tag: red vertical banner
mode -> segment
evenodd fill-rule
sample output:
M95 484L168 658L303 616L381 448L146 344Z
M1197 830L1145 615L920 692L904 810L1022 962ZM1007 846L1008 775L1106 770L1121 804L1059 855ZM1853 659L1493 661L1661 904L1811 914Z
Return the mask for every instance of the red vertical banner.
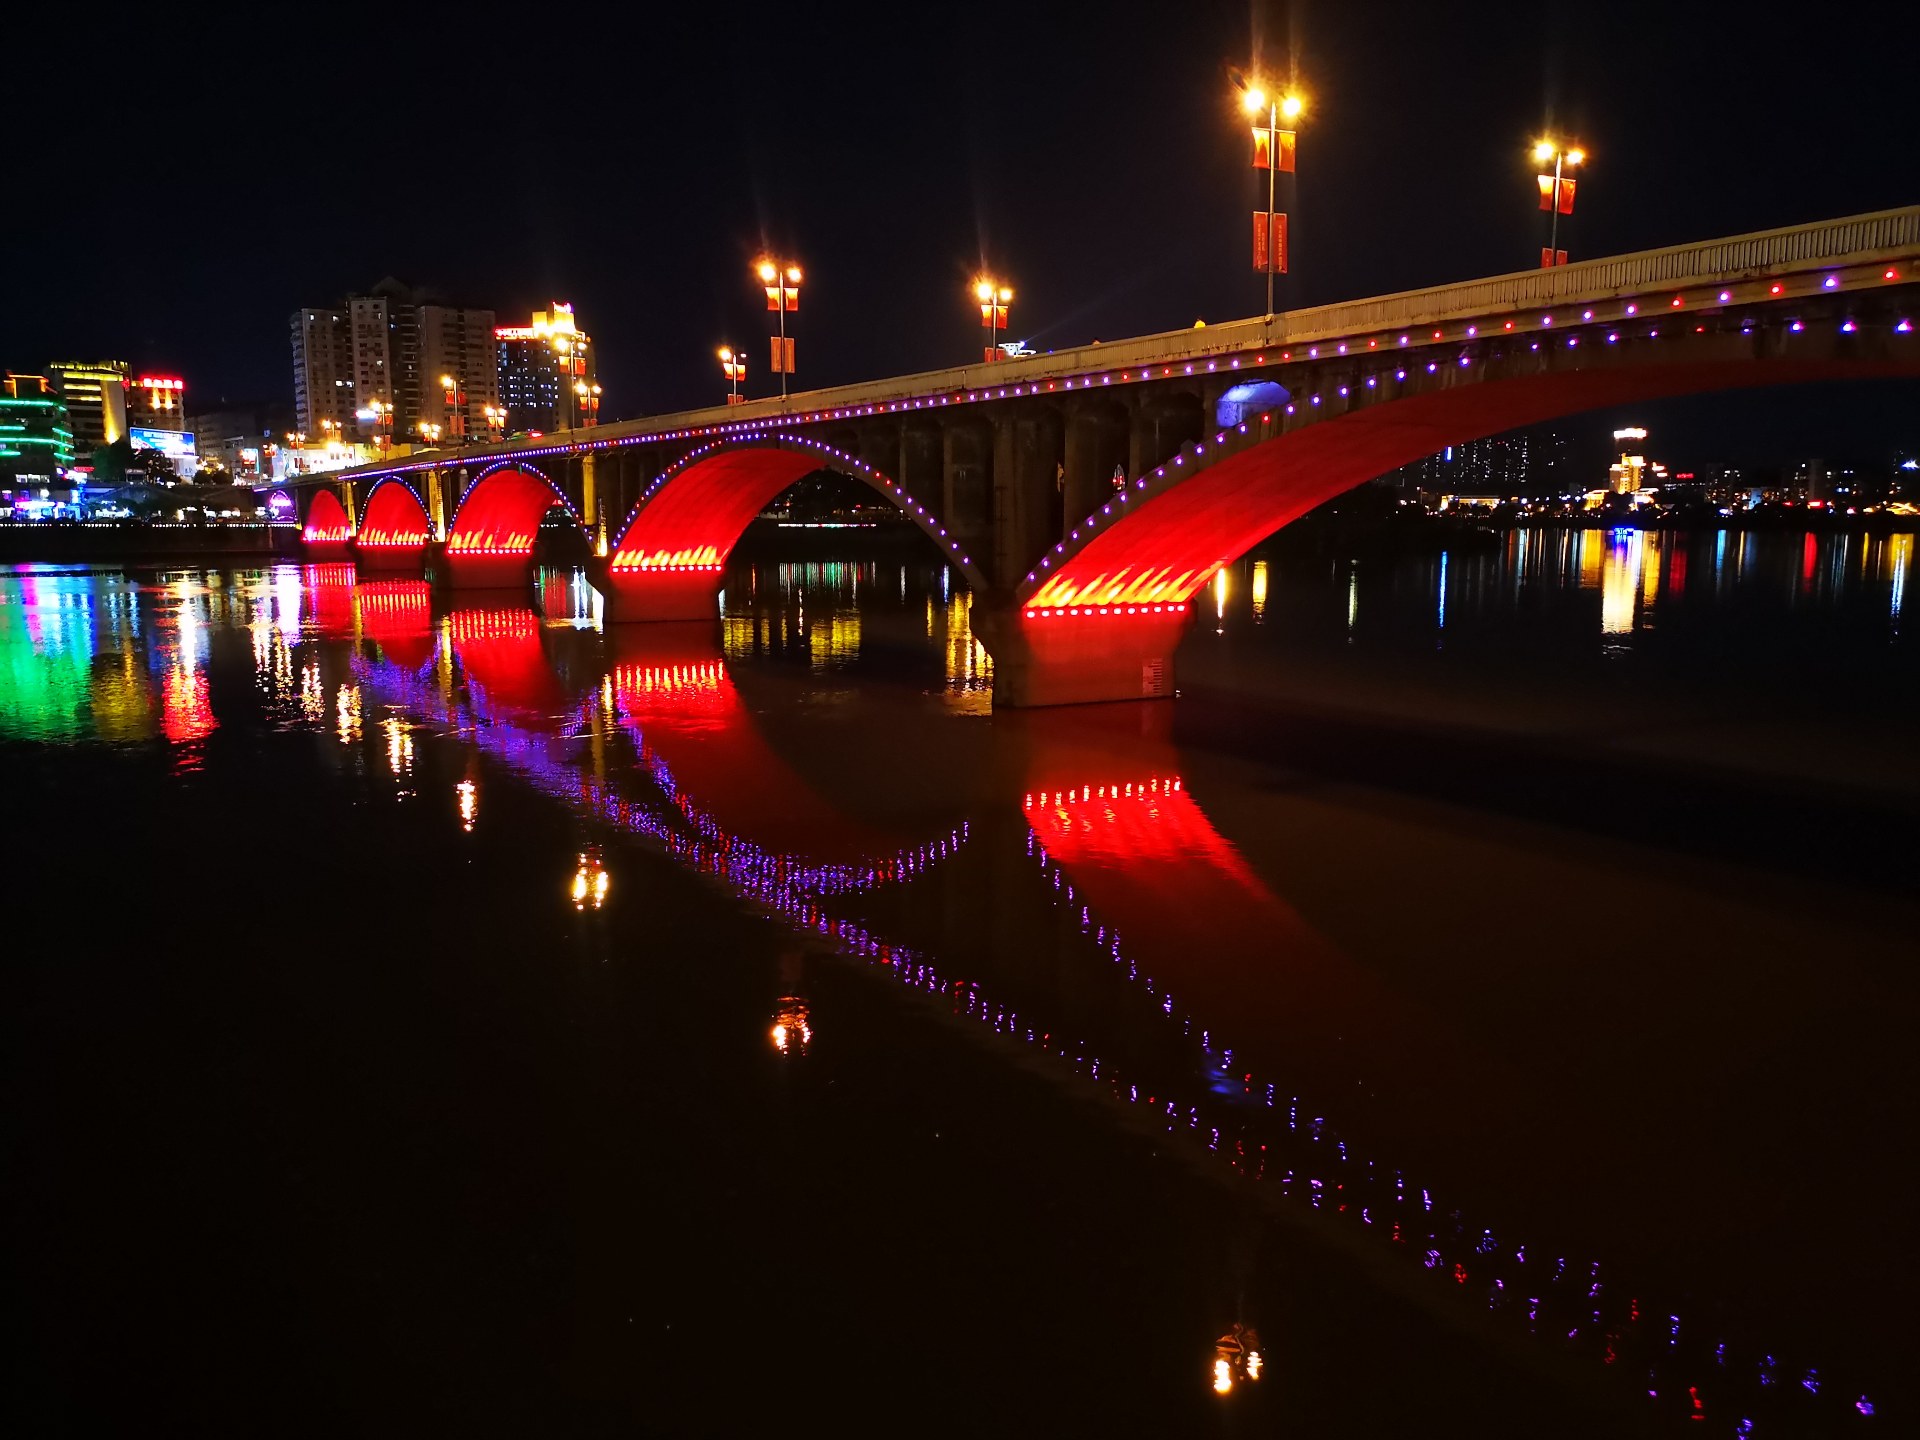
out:
M994 363L999 359L1001 353L996 345L984 347L983 357L984 363Z
M798 310L798 286L790 286L785 289L785 309L790 312Z
M1547 247L1542 247L1540 253L1540 268L1554 268L1554 250Z
M1278 131L1277 135L1278 143L1278 170L1284 173L1293 173L1295 169L1295 131Z
M1554 177L1550 175L1537 175L1536 179L1539 189L1539 209L1544 212L1552 210L1554 203Z
M784 338L783 346L784 352L784 372L792 375L795 371L795 341L794 337L789 336Z
M777 311L781 308L780 297L780 287L771 285L764 287L767 300L767 310L772 311Z
M1288 272L1288 218L1285 212L1274 214L1272 225L1272 264L1275 272L1283 274Z
M1254 142L1252 168L1258 170L1268 169L1270 164L1270 131L1263 127L1255 127L1252 132Z
M1254 271L1264 273L1270 268L1269 213L1257 210L1253 215L1252 247Z
M1574 209L1575 189L1576 181L1572 178L1564 178L1560 183L1558 202L1558 212L1563 215L1571 215Z

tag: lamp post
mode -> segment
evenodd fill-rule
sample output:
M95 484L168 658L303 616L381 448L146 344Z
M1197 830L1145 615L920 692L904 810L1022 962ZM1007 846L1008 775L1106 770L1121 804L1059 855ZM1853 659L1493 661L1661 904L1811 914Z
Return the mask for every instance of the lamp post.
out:
M788 377L794 372L794 341L786 335L785 320L786 313L797 311L799 287L803 273L797 264L764 256L756 264L756 273L763 286L767 299L767 308L779 314L777 333L772 339L772 370L781 376L781 396L784 401L788 393Z
M1577 146L1563 146L1556 140L1547 137L1537 143L1532 152L1534 161L1543 167L1549 159L1553 162L1553 174L1537 174L1541 209L1550 212L1549 244L1541 253L1541 268L1551 268L1568 263L1566 252L1557 248L1557 229L1559 216L1573 213L1576 182L1567 172L1581 165L1586 157L1583 149Z
M383 461L386 457L391 441L391 430L393 422L393 407L391 403L378 398L369 401L369 408L374 416L375 426L374 441Z
M723 344L718 351L724 374L730 383L730 391L727 403L731 405L742 403L743 397L739 390L746 376L747 364L744 355L738 354L729 346Z
M443 426L437 423L421 421L416 423L416 428L426 448L432 448L438 445L443 432Z
M1256 83L1237 80L1243 87L1242 105L1247 114L1265 122L1253 127L1253 169L1268 171L1266 208L1253 213L1253 251L1255 272L1266 274L1266 316L1274 315L1274 275L1288 272L1288 215L1278 209L1277 176L1283 171L1290 174L1295 172L1295 131L1280 128L1283 120L1291 124L1304 112L1304 101L1296 92L1272 97Z
M1002 357L997 341L997 332L1007 327L1009 306L1013 296L1012 289L983 274L975 280L974 293L979 302L983 326L986 331L985 363L992 363Z
M506 424L507 412L505 408L488 404L483 407L483 415L488 431L490 441L497 443L501 438Z
M583 380L578 380L573 387L576 398L576 408L581 424L589 427L597 424L597 415L600 402L601 388L598 384L589 385Z
M466 436L466 397L460 381L450 374L443 374L439 379L444 392L447 415L447 432L452 443L457 446L463 442Z

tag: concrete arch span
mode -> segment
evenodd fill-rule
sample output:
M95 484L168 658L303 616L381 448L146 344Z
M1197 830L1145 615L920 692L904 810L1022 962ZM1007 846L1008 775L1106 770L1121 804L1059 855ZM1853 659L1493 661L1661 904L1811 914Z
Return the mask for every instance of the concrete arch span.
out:
M757 434L700 448L651 482L623 524L607 566L612 618L624 620L690 620L711 618L726 559L749 523L784 490L806 475L826 468L864 483L895 506L927 535L977 592L986 589L986 576L927 497L911 494L889 476L850 453L819 441L785 434Z
M357 551L363 559L393 558L411 561L421 554L432 539L432 528L425 501L409 483L397 477L389 477L376 483L368 493L355 541Z
M541 524L551 509L563 508L584 537L588 531L570 498L544 474L522 463L504 463L483 472L466 488L448 531L445 554L454 584L462 586L509 586L524 581Z

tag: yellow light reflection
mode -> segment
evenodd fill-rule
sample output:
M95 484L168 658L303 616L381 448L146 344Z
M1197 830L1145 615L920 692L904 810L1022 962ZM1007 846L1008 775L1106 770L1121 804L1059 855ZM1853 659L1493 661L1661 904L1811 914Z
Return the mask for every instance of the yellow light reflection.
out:
M810 1010L807 1000L798 996L785 996L777 1002L769 1035L774 1046L781 1054L791 1056L804 1054L811 1043L812 1033L809 1020Z
M591 848L578 856L578 864L570 889L570 897L576 911L597 910L602 909L610 887L610 878L601 861L597 849Z
M336 734L343 743L349 743L358 738L361 732L361 696L358 686L341 685L336 698Z
M1251 593L1253 612L1256 623L1263 621L1268 592L1269 576L1268 561L1255 561L1252 574Z
M473 829L477 815L477 789L471 780L462 780L455 787L460 818L462 822L463 830L470 833Z
M1623 537L1615 537L1605 544L1601 581L1603 634L1620 635L1630 634L1634 628L1635 608L1644 553L1640 532L1634 531Z

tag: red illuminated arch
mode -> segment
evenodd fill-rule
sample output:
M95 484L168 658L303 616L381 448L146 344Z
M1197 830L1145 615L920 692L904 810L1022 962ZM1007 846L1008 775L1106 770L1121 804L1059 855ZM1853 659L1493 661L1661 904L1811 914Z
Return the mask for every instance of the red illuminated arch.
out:
M344 548L351 535L347 513L339 498L329 489L322 488L315 491L309 503L302 532L303 538L308 546L326 549Z
M405 482L395 477L378 482L369 493L356 539L360 550L419 551L432 538L428 511L417 493Z
M1910 360L1720 359L1693 363L1621 364L1543 373L1496 374L1477 383L1446 385L1285 430L1281 415L1249 416L1245 426L1217 431L1161 468L1128 484L1125 500L1108 503L1038 565L1017 592L1018 605L1030 615L1058 618L1061 611L1184 603L1223 565L1324 501L1380 475L1466 441L1584 411L1691 393L1828 380L1920 375L1920 355ZM1301 412L1307 412L1307 397L1295 396Z
M450 558L471 557L530 558L540 521L551 508L563 506L578 524L579 517L566 497L544 476L525 466L509 463L482 473L466 491L448 534L447 549Z
M926 497L912 495L891 478L855 457L821 443L796 436L751 434L741 439L704 446L655 479L631 512L613 550L609 571L617 590L652 588L686 592L689 609L696 614L703 600L710 614L711 597L730 552L749 522L786 488L809 473L828 468L866 483L896 506L931 538L976 589L985 589L986 579ZM656 618L689 618L664 613Z

